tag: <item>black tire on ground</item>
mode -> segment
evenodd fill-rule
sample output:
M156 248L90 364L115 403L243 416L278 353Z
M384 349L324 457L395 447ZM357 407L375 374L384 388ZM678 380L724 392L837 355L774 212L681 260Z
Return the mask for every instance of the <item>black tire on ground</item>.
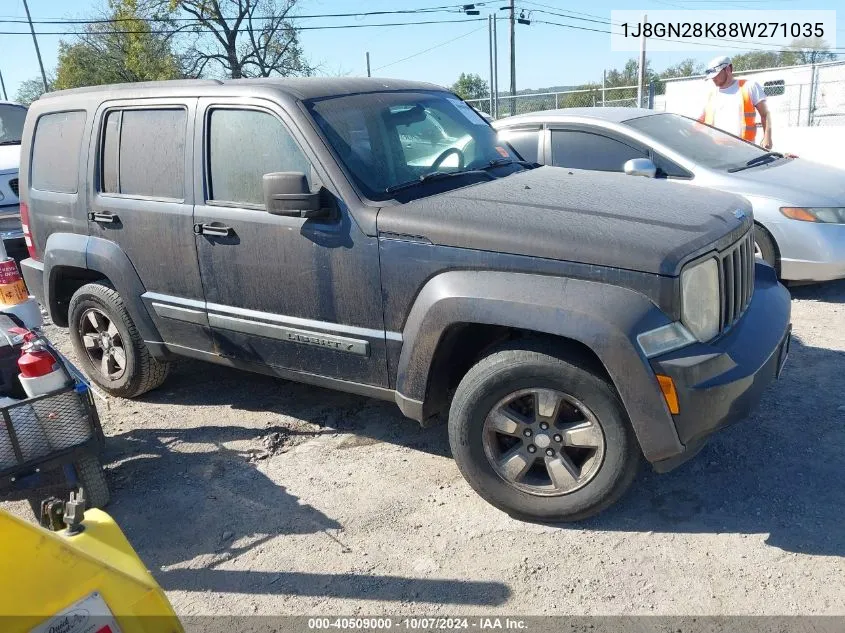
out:
M103 508L110 502L110 493L103 469L99 460L96 456L90 455L81 458L73 464L76 472L79 485L83 488L86 501L86 508Z
M771 266L780 274L778 263L777 251L772 238L766 229L755 223L754 232L754 237L756 246L760 250L763 260Z
M607 378L587 368L589 364L568 353L549 353L547 345L524 341L507 345L489 354L470 369L459 384L452 403L448 425L450 444L459 469L476 492L491 504L517 518L550 522L580 520L596 514L611 505L623 495L634 479L641 459L641 453L624 409L613 386ZM568 395L586 406L598 422L604 442L603 458L591 478L579 488L554 496L541 496L516 487L497 473L485 451L483 437L485 420L495 405L511 394L526 389L551 389Z
M72 297L69 306L69 327L72 344L82 367L91 380L110 395L126 398L133 398L154 389L162 384L166 378L169 370L169 364L158 360L152 357L127 310L121 297L115 289L103 282L83 285ZM94 364L86 351L82 338L82 320L90 309L97 310L106 316L116 328L125 354L125 369L120 377L115 379L104 373L99 366Z

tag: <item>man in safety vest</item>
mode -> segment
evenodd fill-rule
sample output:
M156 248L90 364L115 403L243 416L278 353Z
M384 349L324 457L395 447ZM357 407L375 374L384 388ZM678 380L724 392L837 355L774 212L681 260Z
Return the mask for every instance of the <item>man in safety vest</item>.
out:
M731 59L725 55L714 59L707 65L706 80L712 80L715 87L709 91L703 112L699 118L700 121L718 128L751 142L756 142L757 130L757 113L759 113L763 129L763 137L759 145L768 150L772 148L771 116L766 103L766 96L762 87L756 82L744 79L734 80Z

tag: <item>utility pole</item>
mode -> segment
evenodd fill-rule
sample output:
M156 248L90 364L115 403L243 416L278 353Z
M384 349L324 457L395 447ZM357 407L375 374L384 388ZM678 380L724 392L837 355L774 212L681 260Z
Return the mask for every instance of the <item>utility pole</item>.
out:
M4 100L8 100L8 99L2 74L2 71L0 71L0 87L2 88L3 98Z
M27 0L23 0L23 4L27 15L37 56L43 81L44 92L48 92L49 90L42 60L39 49L36 35L29 9L28 10Z
M494 70L493 74L494 78L494 85L492 88L494 96L494 103L493 101L494 112L490 114L495 118L498 118L498 101L499 97L498 80L498 50L497 27L497 23L498 17L494 12L493 17L493 62Z
M366 53L367 77L371 77L370 60L370 54L368 50Z
M516 58L515 51L515 0L510 0L510 11L509 15L510 27L510 83L511 105L510 115L516 114L515 102L516 86L516 75L515 62Z
M493 31L493 15L488 15L488 32L489 54L490 77L489 86L489 112L491 116L494 116L494 74L493 51L494 46Z
M638 98L636 107L643 108L643 97L645 89L646 52L646 39L644 33L641 36L641 45L638 76L638 87L637 92ZM644 32L644 26L647 22L647 17L644 13L642 23L641 32Z
M606 95L606 70L607 69L603 70L602 89L602 107L605 107Z

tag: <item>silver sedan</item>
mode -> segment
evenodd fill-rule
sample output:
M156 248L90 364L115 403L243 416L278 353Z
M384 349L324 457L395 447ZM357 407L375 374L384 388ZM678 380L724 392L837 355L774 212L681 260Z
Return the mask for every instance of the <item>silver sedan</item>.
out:
M726 191L744 196L752 203L756 227L755 238L757 255L775 267L782 279L790 281L823 281L845 277L845 171L766 150L719 130L679 115L632 108L573 108L532 113L503 119L492 124L500 131L500 138L510 143L526 160L568 168L608 171L658 178Z

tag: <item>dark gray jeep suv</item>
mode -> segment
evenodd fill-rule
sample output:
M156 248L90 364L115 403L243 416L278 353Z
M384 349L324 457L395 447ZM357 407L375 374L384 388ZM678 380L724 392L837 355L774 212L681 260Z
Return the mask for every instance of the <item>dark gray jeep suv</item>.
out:
M405 415L423 423L446 411L452 451L464 476L485 499L514 515L544 520L570 520L592 515L615 501L632 481L642 456L663 471L693 456L711 432L746 415L787 358L791 300L770 267L754 262L751 208L737 196L644 179L539 166L524 162L473 109L443 88L414 82L346 78L175 82L98 87L49 94L33 104L26 119L21 166L22 209L32 256L22 263L26 280L58 325L67 326L87 374L109 394L133 398L163 383L171 359L190 357L395 401Z

